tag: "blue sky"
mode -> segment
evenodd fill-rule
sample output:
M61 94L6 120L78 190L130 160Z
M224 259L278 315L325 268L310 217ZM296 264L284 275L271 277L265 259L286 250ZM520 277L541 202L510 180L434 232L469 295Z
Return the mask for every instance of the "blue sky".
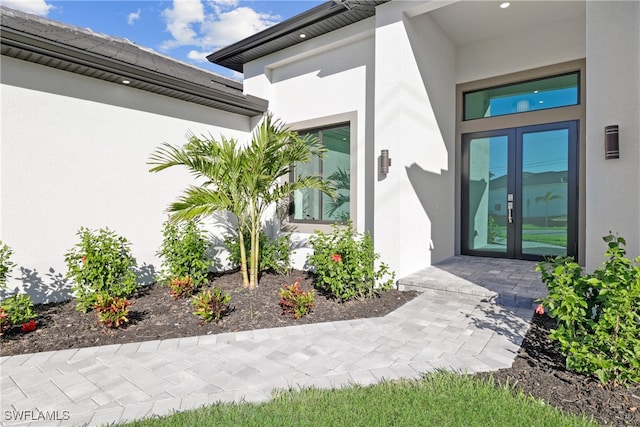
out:
M208 62L204 57L217 49L249 36L324 2L315 0L173 0L161 1L76 0L2 0L3 5L97 32L111 36L125 38L137 44L154 50L160 53L214 72L240 79L239 74Z

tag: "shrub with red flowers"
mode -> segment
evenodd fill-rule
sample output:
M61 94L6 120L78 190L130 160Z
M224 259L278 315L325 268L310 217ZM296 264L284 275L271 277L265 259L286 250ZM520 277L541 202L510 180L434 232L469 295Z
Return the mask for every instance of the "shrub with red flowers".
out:
M309 265L315 270L316 278L315 286L327 292L341 301L345 301L355 298L362 298L373 297L384 291L393 287L395 275L385 263L380 262L377 268L375 264L379 257L374 251L371 237L368 233L361 235L354 230L352 224L348 222L347 226L334 225L334 231L330 234L318 232L309 239L314 251L308 258Z
M7 298L0 303L0 336L8 329L15 325L20 325L33 319L37 316L33 310L33 304L30 296L22 294L23 295L14 295ZM0 289L6 288L6 280L15 265L10 259L13 252L8 246L0 241Z
M280 299L279 304L282 309L282 314L291 314L294 319L298 319L310 312L315 302L315 293L312 291L303 291L300 287L300 279L297 279L295 283L291 285L286 284L279 290Z
M65 254L65 261L67 265L67 277L73 281L72 289L77 302L77 309L85 312L92 308L97 301L97 295L103 292L114 297L124 298L128 297L136 291L138 287L134 271L136 263L131 253L130 244L127 239L106 228L95 232L82 227L77 233L81 241Z
M33 310L33 304L31 298L27 295L21 294L12 296L4 300L1 305L0 320L0 329L5 330L14 325L17 326L36 318L36 314Z
M0 336L2 336L4 332L9 326L8 314L2 306L0 306Z
M125 298L113 297L105 293L101 293L96 296L96 301L94 304L94 309L96 310L98 317L98 322L110 328L117 328L128 322L129 309L128 308L132 303Z

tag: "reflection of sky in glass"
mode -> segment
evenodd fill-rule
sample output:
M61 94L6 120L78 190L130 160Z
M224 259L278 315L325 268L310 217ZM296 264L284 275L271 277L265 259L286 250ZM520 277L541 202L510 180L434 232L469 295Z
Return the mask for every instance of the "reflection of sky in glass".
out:
M492 175L492 179L498 178L507 174L507 153L506 144L502 144L496 143L493 140L498 138L492 138L492 142L490 145L490 172Z
M523 134L523 172L527 172L566 171L568 168L568 129L560 129L558 130L529 133Z
M523 160L523 171L534 173L553 171L566 171L568 159L568 129L560 129L549 131L526 133L522 136L527 147ZM507 158L508 154L504 144L491 143L490 146L490 166L492 175L492 179L498 178L507 174Z
M559 89L554 90L534 92L494 98L490 100L489 110L486 116L496 116L522 112L547 109L577 104L577 100L578 92L576 87L571 88Z

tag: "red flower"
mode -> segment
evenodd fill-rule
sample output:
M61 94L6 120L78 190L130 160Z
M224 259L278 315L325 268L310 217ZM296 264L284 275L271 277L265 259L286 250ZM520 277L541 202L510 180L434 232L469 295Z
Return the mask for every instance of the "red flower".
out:
M543 305L540 304L536 307L535 312L535 313L541 315L545 313L545 311Z
M36 329L36 324L34 320L30 320L29 322L23 323L21 327L23 333L24 332L25 333L33 331Z
M332 257L332 261L336 263L341 262L342 258L343 257L339 254L333 254Z
M86 256L82 256L81 261L83 262L81 263L86 263L87 259L87 258Z

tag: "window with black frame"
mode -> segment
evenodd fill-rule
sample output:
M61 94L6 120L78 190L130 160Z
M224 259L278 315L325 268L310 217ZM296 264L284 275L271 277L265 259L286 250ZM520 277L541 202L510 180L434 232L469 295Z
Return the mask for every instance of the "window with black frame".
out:
M327 151L324 158L315 157L309 162L302 164L296 164L293 172L295 177L313 175L318 175L332 182L337 191L334 199L317 190L311 189L298 190L293 194L290 220L294 222L306 222L323 223L344 222L350 220L350 124L342 124L329 127L303 131L299 131L301 135L311 134L317 138Z

